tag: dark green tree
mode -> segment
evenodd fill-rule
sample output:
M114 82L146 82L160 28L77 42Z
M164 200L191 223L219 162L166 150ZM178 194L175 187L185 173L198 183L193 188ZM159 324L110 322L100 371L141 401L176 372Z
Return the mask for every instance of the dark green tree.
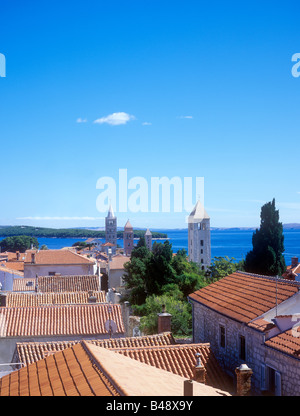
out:
M245 261L245 271L258 274L274 276L277 275L281 276L286 269L286 266L283 254L284 250L284 240L282 223L279 222L279 212L275 207L275 199L263 205L261 209L261 221L260 228L255 231L252 238L253 249L247 253Z
M39 245L38 240L34 237L27 236L21 235L23 236L19 236L7 237L0 242L1 251L3 252L5 251L14 252L19 251L24 253L24 252L32 247L36 249L40 246Z

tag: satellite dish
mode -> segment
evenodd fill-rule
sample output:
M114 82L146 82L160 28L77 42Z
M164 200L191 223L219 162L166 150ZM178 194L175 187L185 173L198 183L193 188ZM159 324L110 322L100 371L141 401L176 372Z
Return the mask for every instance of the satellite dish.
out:
M117 327L116 323L112 320L107 320L104 325L105 327L105 329L110 335L117 332Z

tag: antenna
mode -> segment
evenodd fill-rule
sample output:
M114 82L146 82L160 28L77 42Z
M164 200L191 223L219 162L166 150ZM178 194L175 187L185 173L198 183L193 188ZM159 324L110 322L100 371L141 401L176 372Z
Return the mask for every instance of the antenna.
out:
M276 317L278 315L277 310L278 305L277 292L277 283L278 275L276 275Z

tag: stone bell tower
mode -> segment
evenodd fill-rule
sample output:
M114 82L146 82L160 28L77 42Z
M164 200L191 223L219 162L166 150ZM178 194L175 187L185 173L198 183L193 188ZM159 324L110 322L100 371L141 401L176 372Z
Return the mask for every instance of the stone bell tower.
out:
M210 218L206 212L199 200L195 206L193 210L190 214L188 218L188 248L189 260L194 262L198 264L201 270L206 270L211 264L211 248L210 225Z
M134 235L133 228L129 221L129 219L126 224L125 223L123 238L124 246L124 250L125 256L130 256L133 249Z
M110 205L107 216L105 219L105 239L106 243L111 243L115 245L117 244L117 219L114 215L114 213L111 205Z

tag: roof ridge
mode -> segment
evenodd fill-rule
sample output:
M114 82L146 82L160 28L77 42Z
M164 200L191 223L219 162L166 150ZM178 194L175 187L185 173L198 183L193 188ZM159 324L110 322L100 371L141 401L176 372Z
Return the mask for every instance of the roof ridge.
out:
M267 280L276 281L280 283L284 283L288 285L299 286L300 288L300 282L295 281L291 281L278 276L270 276L257 274L244 271L237 270L237 271L231 274L232 275L237 274L235 273L243 274L249 276L266 279Z

